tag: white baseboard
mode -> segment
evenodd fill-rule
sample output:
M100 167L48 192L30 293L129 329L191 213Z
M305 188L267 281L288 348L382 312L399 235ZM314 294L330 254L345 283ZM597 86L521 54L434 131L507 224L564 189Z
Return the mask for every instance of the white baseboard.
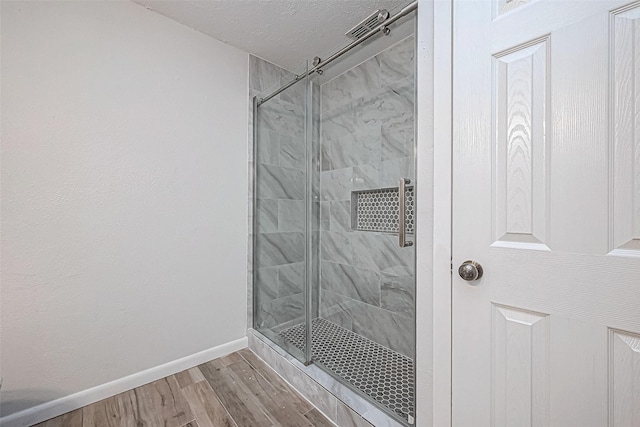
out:
M39 423L115 395L149 383L174 374L247 347L248 343L247 336L243 338L220 345L128 376L35 406L0 418L0 427L24 427Z

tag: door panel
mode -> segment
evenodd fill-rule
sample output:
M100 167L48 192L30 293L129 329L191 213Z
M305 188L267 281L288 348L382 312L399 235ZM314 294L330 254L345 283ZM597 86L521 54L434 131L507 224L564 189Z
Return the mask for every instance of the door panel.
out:
M541 38L493 56L495 118L493 132L495 136L494 157L494 246L537 248L546 251L548 205L546 141L550 138L545 127L546 115L549 110L548 78L549 70L549 36Z
M466 282L453 272L452 417L454 426L640 426L640 2L506 1L462 1L454 4L454 97L453 270L469 258L483 265L485 274L478 281Z
M619 255L640 256L640 5L636 4L620 10L612 16L612 67L613 85L611 89L616 95L612 106L613 152L612 158L613 162L613 190L612 240L610 249Z

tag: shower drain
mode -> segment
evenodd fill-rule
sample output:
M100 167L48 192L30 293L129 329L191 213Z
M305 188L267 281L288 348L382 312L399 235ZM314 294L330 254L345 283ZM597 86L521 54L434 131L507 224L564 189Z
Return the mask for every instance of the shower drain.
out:
M414 403L414 362L409 358L319 317L312 321L312 351L313 359L328 368L361 391L406 420L415 418ZM304 324L299 324L281 331L280 335L303 352L305 332Z

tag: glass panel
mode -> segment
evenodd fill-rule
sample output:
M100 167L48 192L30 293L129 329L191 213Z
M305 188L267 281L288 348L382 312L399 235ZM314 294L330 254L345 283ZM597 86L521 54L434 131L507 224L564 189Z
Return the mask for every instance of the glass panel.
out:
M407 240L414 241L416 187L415 180L415 12L392 25L390 35L375 37L331 64L317 80L320 87L320 129L319 142L321 154L319 174L320 231L319 246L319 278L315 284L319 300L318 316L313 321L313 361L405 424L414 424L415 410L415 246L400 248L398 232L398 181L404 177L411 181L405 193L407 206L406 224Z
M308 244L311 240L306 219L310 201L307 156L307 94L308 81L304 78L264 103L255 106L254 153L255 192L254 197L254 271L253 278L254 312L254 328L277 343L301 361L307 361L302 349L283 339L280 330L309 323L309 309L307 285ZM292 72L281 80L280 86L293 80L295 76ZM274 92L278 85L257 96L257 100ZM302 69L296 71L299 76L307 73L306 63Z

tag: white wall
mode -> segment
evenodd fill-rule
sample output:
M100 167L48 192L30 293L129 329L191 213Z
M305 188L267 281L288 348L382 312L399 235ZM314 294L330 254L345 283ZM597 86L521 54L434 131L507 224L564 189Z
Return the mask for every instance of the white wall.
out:
M244 337L246 328L247 142L247 54L128 2L2 2L1 53L1 332L2 416L7 415Z

